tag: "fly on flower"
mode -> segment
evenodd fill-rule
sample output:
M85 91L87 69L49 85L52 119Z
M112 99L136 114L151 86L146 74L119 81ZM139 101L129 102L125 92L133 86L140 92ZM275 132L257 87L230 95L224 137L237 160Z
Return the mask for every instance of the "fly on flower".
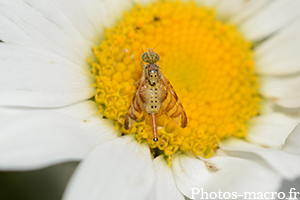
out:
M148 48L148 52L144 53L142 56L142 60L141 65L143 69L143 73L141 79L137 83L138 86L132 101L125 118L124 127L126 130L130 129L137 119L142 115L144 110L148 113L152 129L153 137L153 141L158 141L157 134L157 115L161 107L166 114L178 125L184 129L187 125L187 119L185 111L176 93L167 78L163 76L157 63L160 58L158 54L153 51L154 50ZM144 65L143 61L146 63Z

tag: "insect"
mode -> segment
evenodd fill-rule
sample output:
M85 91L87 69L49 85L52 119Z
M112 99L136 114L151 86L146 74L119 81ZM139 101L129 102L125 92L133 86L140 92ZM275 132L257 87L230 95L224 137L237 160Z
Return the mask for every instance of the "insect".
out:
M143 54L141 64L143 71L141 79L135 84L138 85L132 101L125 118L124 127L127 130L129 130L139 117L143 114L144 110L149 114L150 123L152 128L153 137L153 141L158 141L157 132L157 114L161 108L176 124L183 128L187 127L187 117L184 108L179 100L177 95L167 78L163 76L157 63L160 58L158 54L153 51L154 50L148 48L148 52ZM145 63L144 65L143 60Z

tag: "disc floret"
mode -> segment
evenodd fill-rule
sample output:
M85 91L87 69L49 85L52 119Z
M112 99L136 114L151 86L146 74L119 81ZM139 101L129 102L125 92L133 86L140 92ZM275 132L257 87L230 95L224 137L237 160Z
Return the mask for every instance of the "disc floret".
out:
M233 25L222 22L215 17L214 10L196 6L192 1L187 3L168 1L163 1L144 6L137 5L129 11L119 23L112 28L106 30L106 37L99 46L94 47L95 61L88 60L92 67L92 73L97 77L94 85L97 89L95 100L99 106L99 111L103 117L114 120L116 129L121 130L123 134L135 134L137 141L147 143L154 155L164 154L169 160L175 152L190 153L207 158L212 156L220 141L233 136L243 138L247 133L247 121L253 116L258 115L260 98L258 91L257 77L254 72L254 66L252 44L243 37ZM123 127L125 116L136 89L134 83L139 80L142 75L142 69L140 65L141 59L151 59L147 61L160 59L158 63L164 76L169 79L186 111L189 123L185 129L178 127L172 120L162 113L158 117L158 142L153 142L149 119L146 114L140 117L130 130L126 131ZM155 47L156 55L143 54L140 48Z

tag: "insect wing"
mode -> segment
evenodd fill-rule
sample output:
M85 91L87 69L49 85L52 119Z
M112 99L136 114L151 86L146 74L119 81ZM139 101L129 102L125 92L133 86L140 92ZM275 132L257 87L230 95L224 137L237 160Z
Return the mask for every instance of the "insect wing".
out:
M174 89L168 80L163 75L162 77L162 86L161 84L162 92L162 97L161 104L162 102L162 107L165 113L178 125L183 128L185 128L187 125L187 117L184 109Z
M144 108L145 108L144 104L145 100L145 96L146 82L144 79L141 79L135 93L132 101L125 118L124 127L128 131L131 127L136 121L143 113Z

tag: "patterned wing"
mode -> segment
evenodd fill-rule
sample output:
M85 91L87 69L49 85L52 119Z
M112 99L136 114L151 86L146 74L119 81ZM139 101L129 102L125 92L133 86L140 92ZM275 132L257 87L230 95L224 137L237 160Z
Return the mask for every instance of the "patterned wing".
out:
M142 78L139 83L139 85L136 90L135 94L132 101L125 118L124 127L128 131L131 127L136 121L143 113L143 111L145 108L145 95L146 83L145 79Z
M177 95L174 89L168 80L163 75L162 78L162 86L161 84L162 92L162 98L161 103L162 101L162 107L165 113L178 125L183 128L185 128L187 125L187 117L184 109L180 101L179 100Z

